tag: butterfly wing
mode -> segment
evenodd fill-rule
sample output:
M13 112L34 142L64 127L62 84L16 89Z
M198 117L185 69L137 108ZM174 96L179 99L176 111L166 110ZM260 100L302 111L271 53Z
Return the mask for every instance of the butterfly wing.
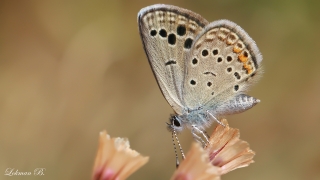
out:
M174 6L168 5L162 5L158 4L144 8L138 13L138 21L140 34L146 54L148 58L150 65L157 80L159 86L165 98L175 111L177 114L182 114L185 107L182 96L182 85L184 74L184 61L186 61L187 55L190 52L191 46L197 34L199 34L208 23L206 20L199 15L191 11Z
M195 40L188 58L185 65L185 72L183 94L185 104L188 108L193 109L203 107L210 109L217 107L220 103L224 103L228 101L232 102L232 99L244 92L253 80L257 79L255 75L260 68L262 57L255 43L243 29L231 21L225 20L219 20L208 24Z

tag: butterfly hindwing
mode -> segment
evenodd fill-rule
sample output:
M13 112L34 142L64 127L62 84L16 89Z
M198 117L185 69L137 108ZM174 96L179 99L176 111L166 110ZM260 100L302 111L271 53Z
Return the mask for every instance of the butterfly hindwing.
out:
M225 20L219 20L208 24L195 40L188 58L185 64L185 69L186 71L184 79L183 95L185 104L188 108L193 109L205 106L208 109L218 106L218 103L224 103L245 91L250 84L252 79L260 68L262 57L255 43L243 29L231 21Z

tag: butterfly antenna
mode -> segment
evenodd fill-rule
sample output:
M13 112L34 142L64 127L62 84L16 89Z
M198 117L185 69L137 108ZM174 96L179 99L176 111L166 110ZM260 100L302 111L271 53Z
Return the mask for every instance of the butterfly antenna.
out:
M182 157L182 159L185 159L185 156L182 148L178 138L175 131L173 131L173 133L174 135L180 150Z
M179 161L177 153L176 146L174 140L174 130L172 133L172 141L173 145L176 158L176 168L180 167L179 166Z

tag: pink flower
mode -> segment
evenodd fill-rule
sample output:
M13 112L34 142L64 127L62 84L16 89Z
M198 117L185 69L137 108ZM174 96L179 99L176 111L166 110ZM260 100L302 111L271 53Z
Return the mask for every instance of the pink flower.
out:
M125 179L142 166L148 162L149 158L141 156L139 153L131 149L130 148L129 142L127 139L119 138L110 138L106 131L102 131L104 132L100 132L100 138L99 147L94 164L93 175L92 180L121 180Z

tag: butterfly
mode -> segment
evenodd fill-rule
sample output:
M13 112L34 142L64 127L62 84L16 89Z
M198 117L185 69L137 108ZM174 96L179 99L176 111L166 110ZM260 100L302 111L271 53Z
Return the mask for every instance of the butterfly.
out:
M205 132L205 128L209 127L214 121L220 123L219 118L225 115L243 112L255 106L260 100L245 94L247 88L257 80L261 71L261 67L262 56L254 40L238 25L228 20L222 20L214 21L210 23L198 14L186 9L170 5L157 4L141 9L138 15L138 25L143 47L149 61L152 70L163 95L175 112L176 113L171 115L167 126L172 135L178 141L176 134L186 128L190 129L195 140L205 144L208 142L208 137ZM178 142L183 158L184 155L179 142ZM197 134L203 134L204 140Z

